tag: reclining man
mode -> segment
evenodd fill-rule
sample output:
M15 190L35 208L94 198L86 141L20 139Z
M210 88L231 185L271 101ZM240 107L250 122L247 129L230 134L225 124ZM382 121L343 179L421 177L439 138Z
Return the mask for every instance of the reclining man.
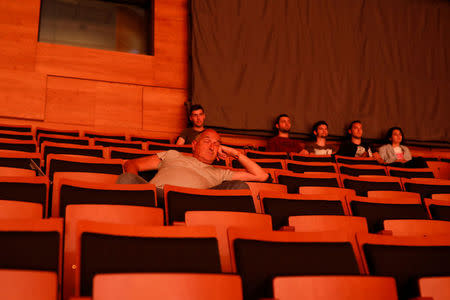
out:
M124 167L125 173L119 176L117 183L125 184L146 183L148 182L136 174L141 171L154 170L158 169L158 172L150 182L156 186L159 200L163 193L163 188L165 184L193 188L207 189L211 188L216 189L248 189L248 185L244 181L267 181L268 175L261 167L237 150L220 144L220 137L218 133L211 129L206 129L192 142L193 157L184 155L174 150L164 151L151 156L129 160L125 163ZM223 160L228 156L238 159L241 164L246 170L244 171L233 171L221 168L217 168L211 165L220 156Z

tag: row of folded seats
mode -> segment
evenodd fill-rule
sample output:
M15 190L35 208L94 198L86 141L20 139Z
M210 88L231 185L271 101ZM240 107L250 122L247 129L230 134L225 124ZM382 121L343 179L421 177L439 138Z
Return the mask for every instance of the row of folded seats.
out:
M439 300L439 292L448 296L450 281L450 222L432 221L392 220L389 224L392 235L382 234L369 234L363 218L354 217L302 216L293 217L290 221L296 231L273 231L269 215L231 212L202 212L194 211L186 213L186 226L163 226L163 215L161 209L129 207L115 210L109 206L100 207L68 206L65 219L46 219L0 220L0 239L3 246L0 257L0 289L3 295L16 295L7 299L26 299L19 297L32 291L32 299L57 299L61 292L64 300L76 296L91 297L95 299L215 299L298 299L302 289L306 299L398 299L409 299L420 295ZM435 279L442 284L425 293L418 282ZM191 280L206 278L201 285L202 297L192 291ZM165 282L155 296L152 286L162 282L166 278ZM171 274L175 278L185 278L182 284L170 283ZM233 291L228 291L227 279L233 281ZM224 292L223 298L211 297ZM333 294L324 294L328 287ZM163 295L178 294L178 298ZM345 293L339 298L339 290ZM195 293L187 298L189 292Z

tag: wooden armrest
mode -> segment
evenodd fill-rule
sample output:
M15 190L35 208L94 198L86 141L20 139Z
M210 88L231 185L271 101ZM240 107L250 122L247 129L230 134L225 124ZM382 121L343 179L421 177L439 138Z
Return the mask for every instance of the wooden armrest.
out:
M295 227L291 226L283 226L278 230L283 231L291 231L291 232L295 231ZM270 299L269 297L268 299Z

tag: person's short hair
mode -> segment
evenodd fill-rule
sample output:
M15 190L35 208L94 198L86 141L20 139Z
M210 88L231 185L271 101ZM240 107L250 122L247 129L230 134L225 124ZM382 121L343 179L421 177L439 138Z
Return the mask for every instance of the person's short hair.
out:
M326 125L328 128L328 125L326 121L322 120L317 122L313 125L312 131L313 137L314 135L314 131L318 131L317 130L320 125Z
M277 127L275 126L279 124L281 118L284 117L288 117L288 118L290 117L286 114L281 114L277 116L274 123L273 128L275 132L276 133L280 132L279 131Z
M386 134L386 142L389 144L391 144L391 140L390 139L392 136L394 130L399 130L402 136L402 140L400 144L403 144L405 140L405 137L403 132L401 128L397 126L394 126L389 129Z
M200 104L196 104L191 106L189 111L189 115L191 115L193 111L198 110L200 110L201 109L204 113L204 109Z
M352 121L348 127L348 130L351 130L353 125L357 123L361 124L363 123L359 120L356 120Z

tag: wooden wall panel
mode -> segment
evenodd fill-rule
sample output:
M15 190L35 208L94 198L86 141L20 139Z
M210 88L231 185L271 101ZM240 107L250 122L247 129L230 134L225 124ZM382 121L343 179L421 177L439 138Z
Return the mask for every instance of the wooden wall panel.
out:
M0 1L0 47L1 51L0 62L0 69L34 71L36 45L37 41L40 1L38 0L22 0L20 1Z
M178 133L186 127L187 118L184 103L187 99L187 94L186 90L180 89L172 89L153 87L145 87L143 93L143 129L153 131L174 133Z
M36 70L51 75L135 84L179 88L186 88L188 77L187 26L188 22L187 13L187 0L155 0L155 55L151 56L132 54L121 52L110 51L41 43L37 44Z
M57 77L50 76L48 80L47 100L45 121L56 123L73 124L77 124L95 127L142 129L142 88L141 86L85 80Z
M0 73L0 101L1 105L0 112L0 116L7 117L42 120L44 118L45 96L46 76L36 73L20 71L16 71L2 70Z

